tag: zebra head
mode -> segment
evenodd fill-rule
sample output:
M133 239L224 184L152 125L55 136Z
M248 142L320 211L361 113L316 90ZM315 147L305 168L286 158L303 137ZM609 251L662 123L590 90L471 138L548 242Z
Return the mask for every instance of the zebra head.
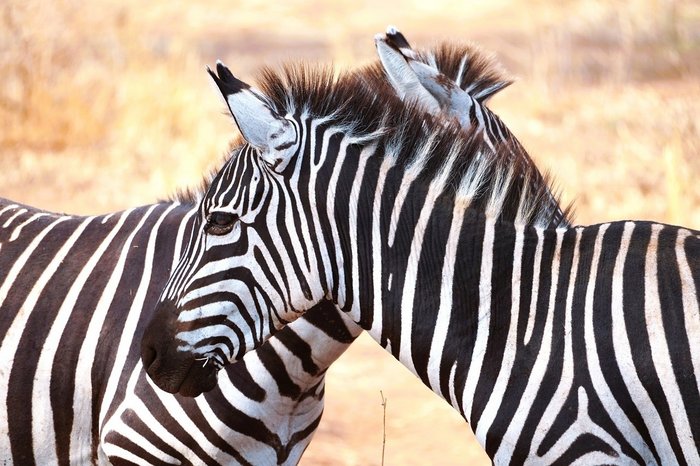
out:
M143 363L150 376L164 390L192 396L215 387L217 370L259 345L274 332L323 299L328 290L320 276L323 251L312 250L313 234L300 232L298 219L307 217L310 212L296 210L300 207L313 208L305 198L302 203L291 202L290 196L298 196L293 187L300 184L297 162L310 148L303 138L301 119L292 115L280 115L262 93L236 78L222 63L217 62L216 73L208 70L221 91L245 142L214 177L199 206L199 216L186 249L163 292L155 313L142 342Z

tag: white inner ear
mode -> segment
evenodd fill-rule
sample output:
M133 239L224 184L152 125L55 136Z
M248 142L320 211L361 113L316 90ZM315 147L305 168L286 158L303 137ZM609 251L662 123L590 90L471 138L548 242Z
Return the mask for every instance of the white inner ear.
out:
M443 112L457 118L463 127L468 127L471 123L469 119L469 112L474 102L472 97L458 86L451 80L445 76L436 69L430 66L420 62L411 60L409 64L415 73L422 86L438 101Z
M408 100L413 99L418 101L424 109L430 113L434 114L440 112L440 106L435 98L424 88L415 72L409 65L405 58L398 52L387 44L381 36L376 36L375 41L378 54L389 80L396 91L398 96L403 100Z
M275 171L280 172L284 170L288 165L296 150L299 142L298 140L296 128L290 121L284 118L280 118L271 125L267 136L268 146L268 150L262 151L261 154L263 158Z
M227 97L227 103L239 129L246 141L260 152L262 158L276 171L282 171L288 164L290 159L295 152L298 140L295 126L291 122L280 116L266 104L254 89L245 89Z

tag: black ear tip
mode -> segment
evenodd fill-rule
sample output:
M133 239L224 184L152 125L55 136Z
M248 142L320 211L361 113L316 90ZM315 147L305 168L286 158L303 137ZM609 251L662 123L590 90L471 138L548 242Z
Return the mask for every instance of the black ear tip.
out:
M234 94L244 89L248 89L250 86L235 77L229 69L219 60L216 61L216 74L207 66L207 71L212 77L223 94L228 95Z
M411 49L411 47L404 35L395 27L387 28L386 37L387 41L392 47L400 49Z
M220 79L224 81L235 81L236 79L228 68L219 60L217 60L216 65L217 73Z
M213 72L211 68L207 65L206 68L207 73L213 78L215 82L218 82L218 76Z

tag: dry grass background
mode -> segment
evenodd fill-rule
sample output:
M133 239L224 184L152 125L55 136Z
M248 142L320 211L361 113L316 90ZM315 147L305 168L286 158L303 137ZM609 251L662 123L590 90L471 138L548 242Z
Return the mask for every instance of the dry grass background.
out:
M492 101L492 106L518 136L542 168L554 172L566 203L575 199L579 224L626 218L654 219L700 229L700 4L695 0L634 0L623 2L594 0L477 2L441 0L399 2L339 1L287 1L282 6L259 0L191 2L151 1L5 0L0 8L0 196L49 209L84 214L105 212L154 201L185 185L197 183L206 169L219 162L233 131L217 93L204 72L204 66L221 57L236 73L250 80L259 66L288 60L333 61L341 68L373 60L373 34L396 23L418 47L443 39L474 40L493 52L518 81ZM302 463L309 465L378 465L381 459L382 417L380 389L388 399L386 464L488 464L460 418L365 336L329 372L327 414Z

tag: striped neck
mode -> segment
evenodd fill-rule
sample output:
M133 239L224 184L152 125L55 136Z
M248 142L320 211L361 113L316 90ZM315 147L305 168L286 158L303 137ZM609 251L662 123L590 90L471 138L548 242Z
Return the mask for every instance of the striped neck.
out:
M339 308L346 312L431 389L445 399L471 422L475 422L472 406L481 401L474 398L473 388L481 375L497 373L508 345L516 344L508 329L519 329L519 344L528 344L533 335L534 309L530 304L534 291L522 285L539 279L546 289L551 278L548 272L534 279L534 270L550 271L557 267L554 251L566 230L548 230L522 225L517 226L506 220L494 220L447 195L434 195L429 185L414 183L408 187L385 167L379 169L379 176L365 176L377 183L367 183L370 193L355 193L342 202L336 201L336 219L348 219L346 224L339 223L341 243L336 252L343 260L341 278L334 296ZM540 259L549 263L547 268L538 268ZM371 197L373 208L365 208ZM336 197L342 198L342 186Z
M690 367L682 355L691 353L685 336L689 314L672 307L674 299L691 309L697 309L697 276L687 258L698 256L696 232L648 222L624 222L563 229L545 229L492 219L445 197L432 197L427 186L414 185L403 189L388 176L382 193L372 209L355 208L350 196L349 220L341 250L350 252L344 258L346 297L337 304L431 389L451 404L472 426L479 441L496 464L510 464L527 458L546 465L565 457L567 464L583 452L605 451L612 458L625 448L614 446L629 442L638 452L631 453L642 463L654 463L652 445L659 445L660 464L673 464L672 458L692 449L691 425L694 421L687 408L697 399L696 381L673 375L676 366ZM675 400L668 408L682 440L677 447L662 438L672 423L656 410L667 399ZM650 433L636 434L641 417L650 427ZM632 402L619 385L633 386ZM644 383L658 391L647 395Z

